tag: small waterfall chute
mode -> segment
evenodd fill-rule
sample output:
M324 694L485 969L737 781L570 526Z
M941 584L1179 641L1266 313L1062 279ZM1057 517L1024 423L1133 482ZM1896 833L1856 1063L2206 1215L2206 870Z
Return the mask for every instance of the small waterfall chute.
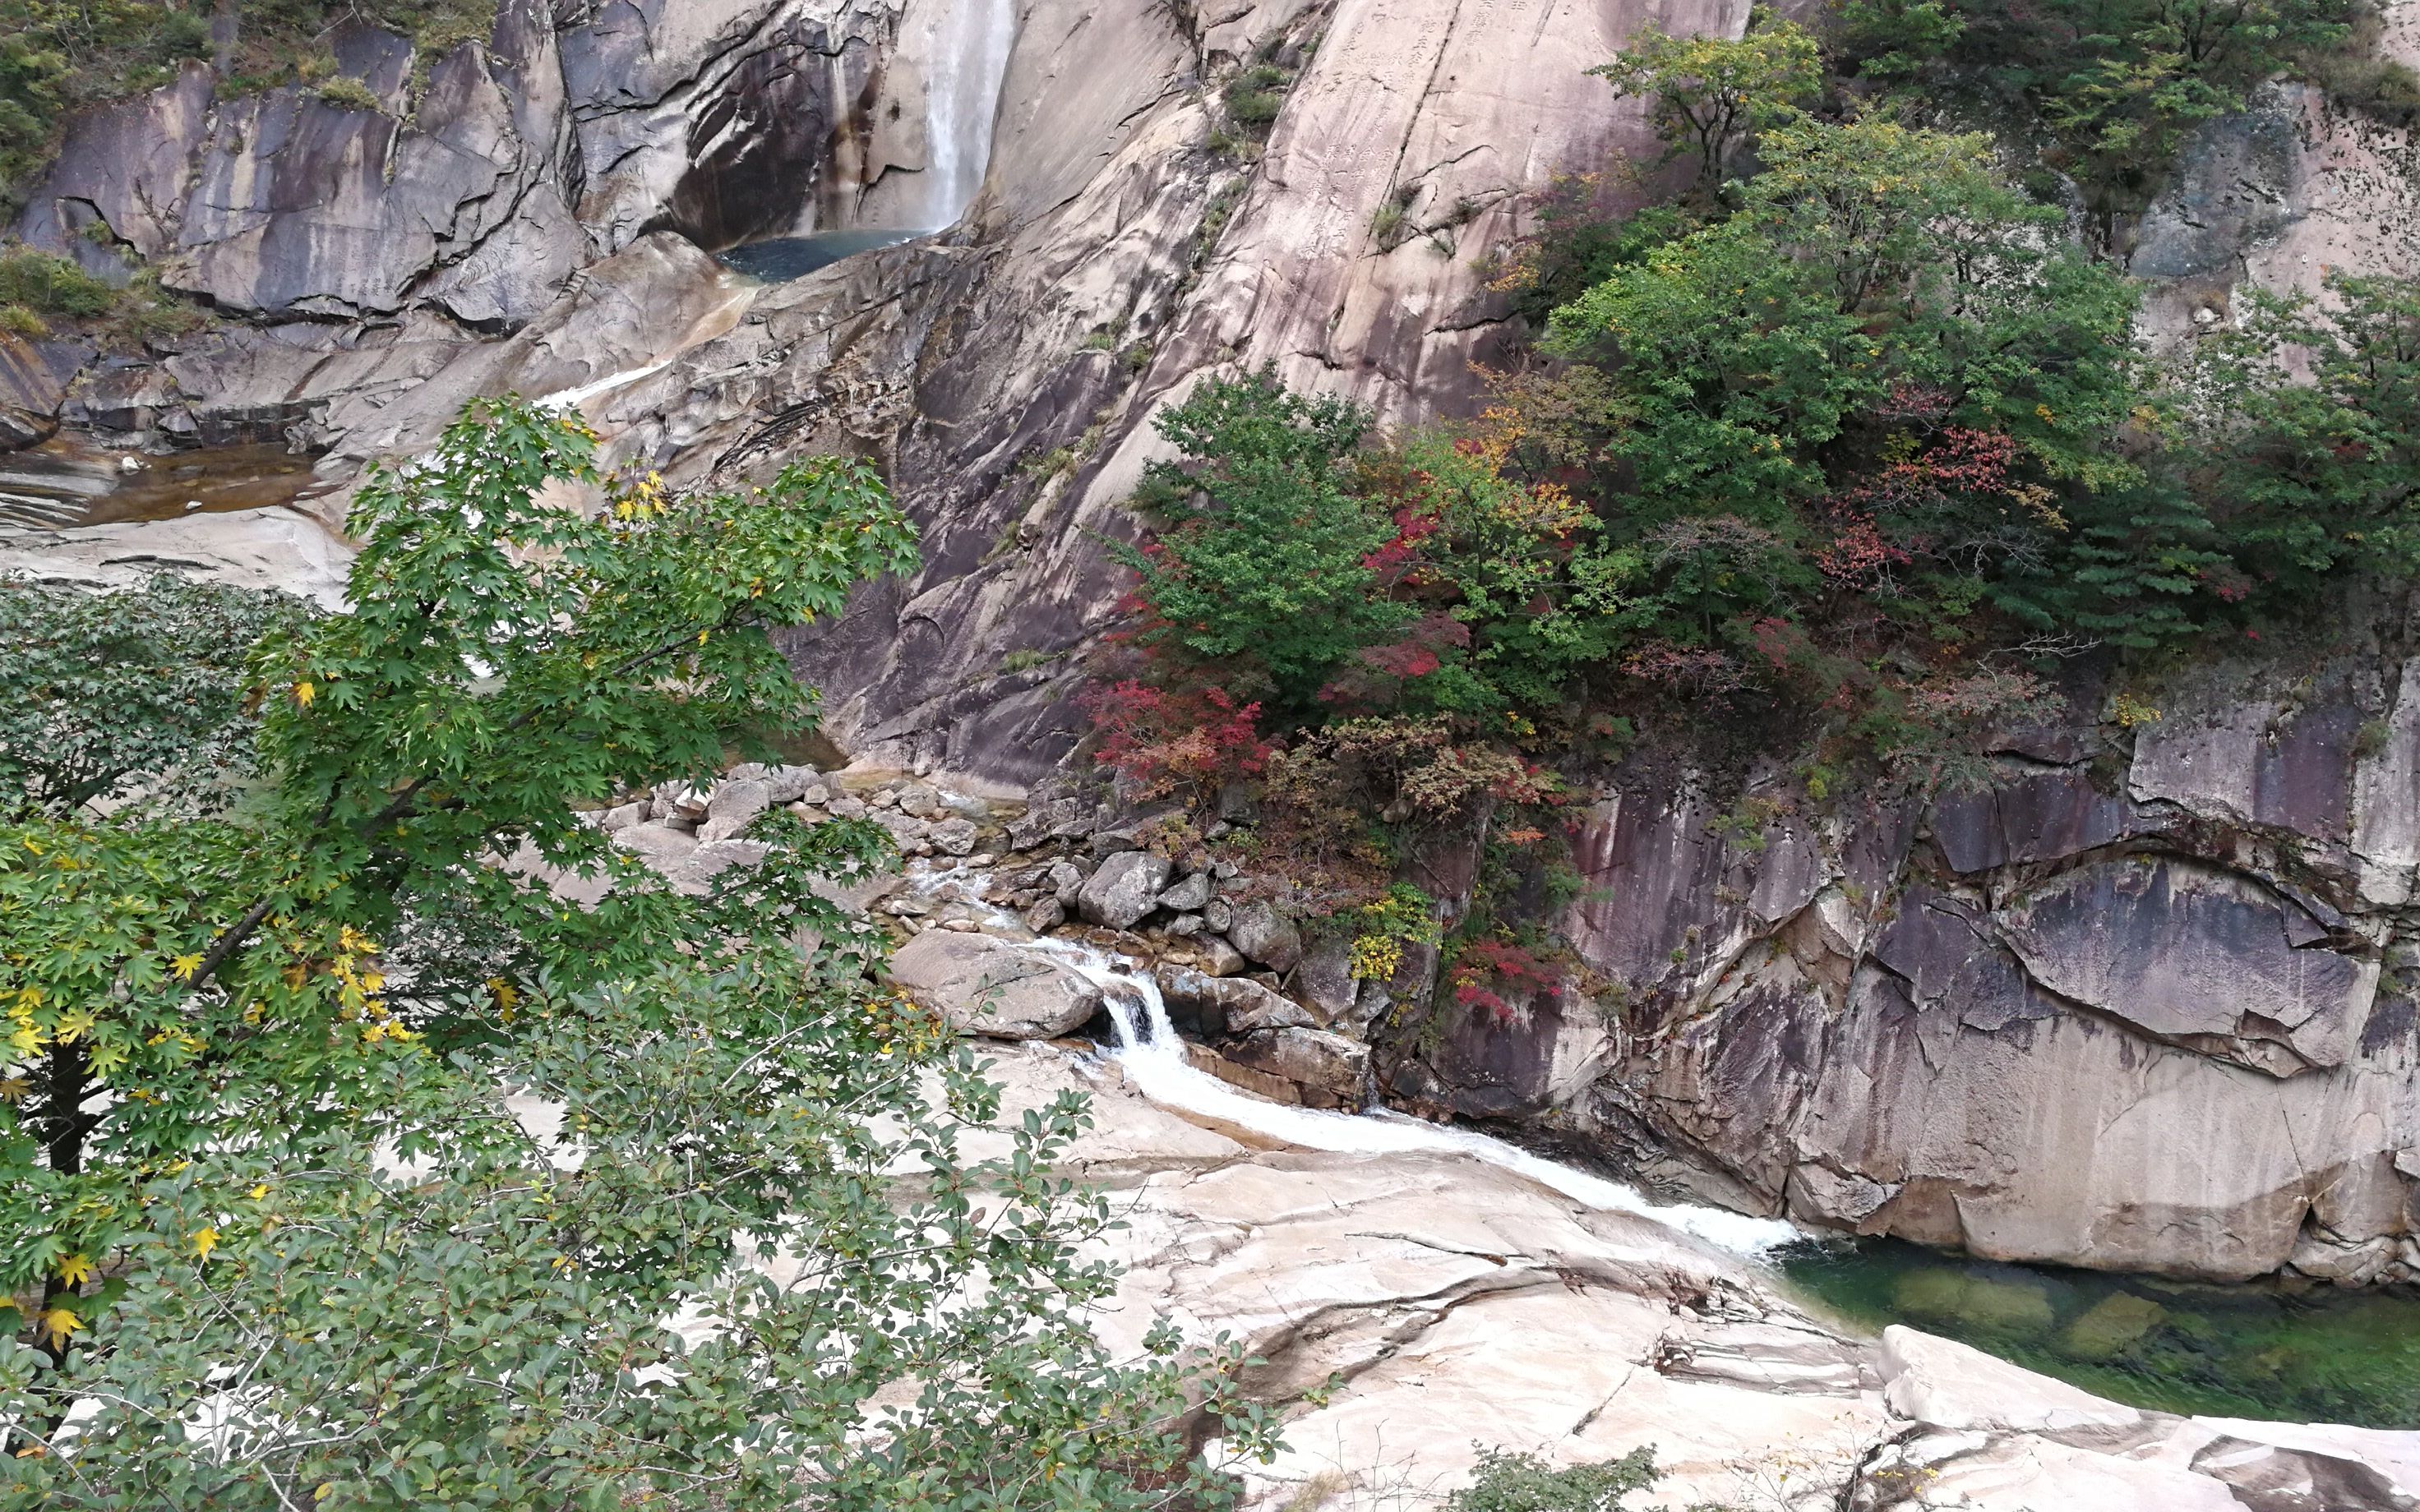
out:
M1115 1056L1134 1088L1155 1103L1253 1131L1295 1147L1342 1153L1435 1152L1459 1154L1509 1169L1594 1210L1625 1212L1678 1229L1738 1255L1757 1256L1803 1237L1791 1224L1706 1207L1652 1202L1632 1187L1561 1165L1486 1135L1384 1112L1356 1115L1284 1105L1250 1096L1199 1070L1190 1062L1154 978L1120 958L1065 939L1045 938L1031 946L1101 987L1116 1036Z

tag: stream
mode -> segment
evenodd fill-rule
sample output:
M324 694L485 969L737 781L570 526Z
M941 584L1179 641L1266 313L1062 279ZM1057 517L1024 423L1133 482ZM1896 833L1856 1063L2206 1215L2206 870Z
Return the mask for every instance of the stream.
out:
M1075 941L1045 937L1029 946L1102 988L1116 1039L1110 1052L1133 1085L1155 1103L1302 1148L1346 1153L1455 1152L1517 1172L1591 1208L1645 1216L1752 1260L1796 1304L1838 1327L1869 1336L1897 1322L1958 1340L2111 1399L2154 1412L2420 1429L2420 1296L2405 1289L2205 1283L1987 1261L1896 1241L1812 1235L1786 1223L1698 1205L1656 1203L1631 1186L1556 1163L1493 1137L1383 1111L1356 1115L1274 1103L1244 1093L1191 1065L1153 978L1133 963Z
M2198 1283L2132 1274L1993 1262L1885 1239L1809 1239L1778 1248L1767 1257L1794 1298L1821 1318L1868 1333L1896 1321L1958 1340L2112 1399L2152 1411L2420 1429L2420 1296L2406 1288Z
M70 432L30 449L0 455L0 528L48 530L121 522L170 520L192 515L266 508L293 502L318 486L311 458L272 444L229 444L158 455L125 453ZM130 472L121 464L124 455L133 455L142 466Z
M1706 1207L1655 1204L1630 1186L1552 1162L1493 1137L1384 1111L1357 1115L1276 1103L1243 1093L1191 1065L1156 982L1148 974L1090 947L1047 937L1030 947L1072 969L1102 989L1117 1039L1112 1053L1129 1079L1150 1101L1172 1109L1243 1128L1296 1147L1342 1153L1440 1152L1464 1155L1516 1172L1592 1209L1635 1214L1693 1235L1738 1255L1757 1257L1797 1238L1797 1229L1786 1223Z

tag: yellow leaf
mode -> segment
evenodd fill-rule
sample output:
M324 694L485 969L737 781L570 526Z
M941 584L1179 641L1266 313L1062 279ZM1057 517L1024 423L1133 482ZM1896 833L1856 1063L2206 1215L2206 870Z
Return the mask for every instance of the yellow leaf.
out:
M323 1501L334 1491L334 1484L331 1482L319 1484L313 1493L313 1499L315 1503Z
M203 956L198 952L177 956L172 963L172 969L178 980L189 981L194 978L203 961Z
M305 680L297 682L294 686L294 695L299 705L308 707L312 704L316 696L316 688L310 681Z
M249 1197L253 1200L257 1201L265 1199L269 1194L271 1189L267 1183L263 1182L255 1185L248 1194Z
M206 1260L217 1244L219 1238L218 1231L213 1227L205 1227L195 1231L190 1236L198 1258Z
M64 1345L71 1335L84 1329L83 1321L70 1310L65 1307L53 1307L40 1315L40 1331L50 1336L54 1347Z
M68 1287L78 1287L90 1280L95 1273L92 1262L88 1257L80 1253L69 1257L61 1263L59 1274L62 1280Z

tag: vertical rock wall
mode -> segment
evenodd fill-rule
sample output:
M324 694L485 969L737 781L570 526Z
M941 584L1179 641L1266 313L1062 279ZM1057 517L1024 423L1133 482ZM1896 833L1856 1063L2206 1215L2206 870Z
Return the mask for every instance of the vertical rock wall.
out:
M2328 1280L2370 1281L2420 1275L2420 1012L2414 1011L2412 815L2420 811L2420 665L2402 660L2401 608L2366 605L2383 639L2333 656L2220 660L2141 696L2164 712L2136 727L2088 723L2009 743L1993 789L1911 803L1816 803L1776 776L1719 802L1686 777L1616 789L1587 816L1575 847L1590 890L1562 922L1576 949L1617 990L1501 1026L1474 1016L1435 1057L1398 1067L1398 1088L1646 1164L1737 1206L2002 1257L2239 1279L2288 1268ZM1558 1079L1555 1069L1587 1057L1602 1069L1583 1086Z

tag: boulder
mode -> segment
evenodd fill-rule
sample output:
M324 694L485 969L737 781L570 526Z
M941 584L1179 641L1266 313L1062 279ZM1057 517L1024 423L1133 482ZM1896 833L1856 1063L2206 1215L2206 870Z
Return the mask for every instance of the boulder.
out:
M1193 914L1202 912L1210 899L1212 880L1205 872L1198 872L1182 879L1163 891L1158 898L1158 906L1176 914Z
M1195 943L1201 969L1208 976L1219 978L1235 976L1248 969L1249 963L1221 934L1206 933L1197 937Z
M1307 1106L1357 1110L1363 1101L1370 1054L1370 1046L1329 1031L1303 1026L1259 1030L1225 1047L1224 1054L1241 1064L1294 1083Z
M827 795L821 774L812 765L784 764L766 768L762 775L768 784L770 800L777 805L794 802L823 803Z
M942 854L954 856L968 856L974 851L979 836L977 825L971 819L954 816L933 824L927 832L935 848Z
M1089 831L1092 810L1090 806L1075 799L1063 798L1041 801L1034 804L1010 826L1009 841L1013 850L1030 850L1054 840L1063 841L1079 838Z
M1021 1040L1056 1038L1080 1028L1102 1006L1101 992L1068 968L991 936L936 929L918 935L892 955L889 971L898 985L928 1009L942 1013L960 1031L993 1038Z
M697 832L701 841L709 842L736 837L775 802L773 784L760 778L729 778L715 785Z
M736 839L726 839L701 842L675 864L662 870L676 890L691 896L702 896L709 891L716 876L734 866L752 866L763 859L767 848L760 843Z
M613 844L635 854L651 866L662 870L686 858L700 843L694 836L659 822L649 822L627 826L613 833Z
M1272 903L1263 900L1236 906L1227 935L1235 948L1253 962L1280 973L1291 969L1301 960L1302 945L1296 927L1280 914Z
M1086 880L1086 872L1064 859L1052 863L1047 873L1047 884L1064 911L1071 913L1077 908L1079 892Z
M1311 1014L1298 1004L1246 978L1214 976L1199 970L1162 964L1154 974L1172 1020L1202 1037L1212 1038L1274 1028L1314 1026Z
M1026 909L1020 918L1024 926L1037 935L1047 933L1063 924L1067 917L1065 908L1055 896L1042 899Z
M1323 1025L1352 1015L1360 984L1352 973L1352 942L1340 934L1323 937L1305 950L1294 972L1290 984L1295 996L1314 1010Z
M1078 891L1077 907L1086 920L1115 929L1130 929L1153 911L1168 879L1171 865L1167 858L1148 852L1125 851L1109 856Z

